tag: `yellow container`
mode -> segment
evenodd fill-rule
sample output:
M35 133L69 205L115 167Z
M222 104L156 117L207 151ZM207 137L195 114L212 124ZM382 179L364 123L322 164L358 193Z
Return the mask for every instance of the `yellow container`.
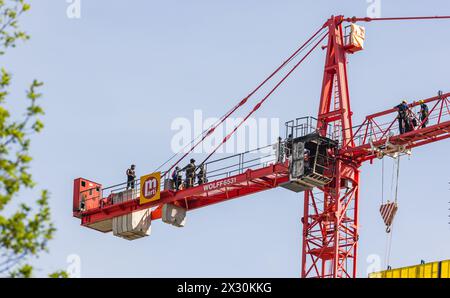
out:
M435 262L413 266L406 267L378 272L373 273L369 274L369 278L450 278L450 260L439 262Z
M442 261L441 264L441 278L450 278L450 260L446 260L448 261Z
M373 272L375 273L370 273L369 276L369 278L384 278L385 273L383 272Z

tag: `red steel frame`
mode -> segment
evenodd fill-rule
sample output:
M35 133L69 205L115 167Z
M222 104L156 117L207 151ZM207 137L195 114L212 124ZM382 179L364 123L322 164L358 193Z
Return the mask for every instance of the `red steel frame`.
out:
M157 207L151 214L152 220L160 219L163 204L172 203L187 209L191 210L203 207L274 188L289 181L289 170L288 163L276 163L254 170L250 169L243 173L225 178L201 185L176 192L171 190L167 190L161 191L161 199L141 205L138 199L131 200L124 203L100 207L79 213L75 212L73 216L81 217L82 225L89 227L92 224L136 211L153 207ZM76 183L81 178L77 178Z
M410 149L445 139L450 137L450 101L449 99L450 93L444 94L423 100L426 104L430 106L429 114L426 120L422 121L416 116L415 116L420 128L428 119L427 127L405 133L398 136L397 115L397 110L393 108L388 110L367 116L362 124L357 128L353 137L353 143L357 143L356 147L343 147L340 154L359 162L370 161L377 157L371 149L370 139L373 146L381 146L385 144L389 136L389 143L396 145L403 145L405 149ZM411 110L419 106L420 102L413 102L408 105Z
M358 221L359 163L337 157L335 163L333 181L320 190L320 194L314 194L312 190L305 191L304 201L302 259L302 277L356 277L356 266L358 231ZM346 51L342 26L343 16L329 18L327 24L329 32L326 59L320 105L318 115L318 130L322 136L327 137L327 129L331 123L341 128L343 149L354 147L352 123L346 64ZM334 98L335 104L331 105Z
M443 121L450 113L447 94L425 100L426 103L435 103L430 111L429 120L437 113L437 122L428 127L413 131L400 135L390 136L397 121L397 112L395 108L366 117L364 122L353 135L352 118L347 76L346 61L347 46L344 40L342 24L345 21L368 21L372 19L346 19L342 16L332 17L328 21L329 36L320 105L318 116L318 129L322 136L326 136L328 127L332 124L337 125L342 131L340 152L336 158L333 181L315 193L311 190L304 192L304 203L302 255L301 277L356 277L357 270L359 186L360 168L362 162L376 158L376 154L371 146L383 146L389 138L389 144L403 145L404 149L408 149L445 139L450 137L450 121ZM387 125L383 126L377 123L377 119L391 114L395 115ZM410 109L417 106L416 102L409 105ZM359 145L355 146L355 142L362 139ZM359 131L364 131L362 135L358 135ZM331 105L334 98L335 106Z
M320 134L326 138L329 127L333 124L341 130L340 148L335 158L333 181L317 191L307 190L304 194L304 203L301 277L356 277L357 269L359 184L360 174L359 168L364 161L371 161L377 157L372 147L383 146L388 139L390 144L401 145L406 149L410 149L450 137L450 110L449 93L424 100L430 105L429 126L400 135L389 136L397 129L395 128L397 109L391 109L367 116L363 124L355 128L356 133L353 132L346 64L346 54L355 52L345 45L343 29L343 22L444 18L448 17L390 18L383 19L353 18L345 18L341 16L332 16L322 28L328 28L328 39L327 50L317 128ZM289 181L289 162L272 164L240 174L176 192L169 190L161 191L161 200L140 205L138 198L120 204L101 206L81 212L74 211L74 216L81 218L82 225L88 227L93 224L136 211L153 207L152 220L161 218L161 209L164 203L172 203L190 210L210 205L277 187ZM77 192L82 178L75 180L74 202L80 196ZM408 105L412 109L419 104L415 102ZM97 199L104 200L101 191Z

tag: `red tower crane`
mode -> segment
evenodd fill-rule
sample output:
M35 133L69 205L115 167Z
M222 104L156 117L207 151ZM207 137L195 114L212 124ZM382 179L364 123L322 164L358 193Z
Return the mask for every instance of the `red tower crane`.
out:
M296 192L304 192L303 239L301 277L356 277L357 271L359 187L360 183L360 167L364 162L383 157L409 153L412 148L450 138L450 93L441 92L436 96L421 100L431 107L425 119L417 118L415 128L400 135L397 125L397 109L393 108L367 116L361 125L353 126L347 75L347 56L363 49L365 29L355 24L361 22L402 20L450 19L450 16L390 18L346 18L342 16L332 16L324 25L267 78L200 137L197 143L163 174L164 181L160 181L159 173L142 177L138 186L130 190L121 184L105 188L100 184L81 178L74 180L73 215L81 220L81 225L103 232L111 232L129 240L145 236L151 221L162 218L165 222L181 227L187 211L267 190L280 186ZM253 151L212 161L207 161L252 114L256 112L275 91L306 59L322 42L327 36L326 57L318 118L306 117L286 123L287 139L275 145L275 154L269 154L265 160L251 158ZM247 103L261 88L292 64L293 66L255 106L250 112L206 159L201 165L209 175L209 182L183 189L174 189L169 180L171 170L231 115ZM407 106L412 111L420 103L415 101ZM138 223L132 218L132 214L138 214Z

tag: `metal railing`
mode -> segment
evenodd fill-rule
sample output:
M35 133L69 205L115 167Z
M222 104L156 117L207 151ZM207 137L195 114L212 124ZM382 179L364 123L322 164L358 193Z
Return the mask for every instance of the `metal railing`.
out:
M371 141L374 142L385 139L392 136L399 135L400 131L398 121L398 110L393 110L366 117L363 123L353 128L354 135L353 140L356 146L368 145ZM410 119L415 121L417 125L411 128L411 131L417 130L423 128L424 123L428 127L433 125L440 124L447 121L450 121L450 100L445 95L440 98L436 98L427 100L429 107L429 113L427 119L422 119L418 116L420 106L418 102L411 104L408 111Z
M139 197L140 191L140 182L137 178L134 182L134 187L127 182L118 184L104 188L97 191L95 195L91 195L92 189L88 189L84 191L80 192L80 211L85 211L93 209L100 208L127 201L133 200Z
M310 116L305 116L307 117L302 117L289 121L285 123L285 131L286 139L288 139L290 135L294 138L303 137L310 134L318 133L318 119L314 117ZM334 133L334 129L332 125L328 123L326 137L330 139L335 141L339 141L339 137Z
M313 117L301 117L287 122L286 121L285 126L286 131L285 133L286 139L291 138L289 137L295 138L302 137L309 134L314 133L317 131L317 119Z
M281 142L269 145L256 149L211 161L204 164L204 183L225 178L242 173L250 169L256 169L265 167L278 162L283 158L285 149L284 142ZM97 195L92 196L90 188L80 193L80 210L84 211L97 208L101 208L126 201L137 199L140 194L140 179L135 179L133 187L127 182L117 184L99 190ZM161 181L160 190L173 189L173 182L171 178L171 173L167 173L165 176L161 177ZM195 181L192 187L200 185L196 175L199 168L196 168ZM187 182L187 178L184 174L182 181L185 189Z
M227 157L222 158L206 163L205 166L206 177L207 181L216 180L229 177L230 176L243 173L247 170L250 169L265 167L269 164L277 161L276 150L273 149L277 144L269 145L253 150Z
M366 117L362 124L351 127L353 134L353 139L347 141L353 141L356 147L368 144L372 141L375 142L379 140L387 138L389 136L399 135L400 133L398 122L398 110L390 110ZM420 103L416 102L409 105L409 117L418 124L412 130L417 130L423 127L424 121L429 126L439 124L450 120L450 105L449 94L442 94L438 97L425 100L429 107L429 114L426 121L421 120L419 115ZM299 118L286 122L286 139L290 134L294 138L301 137L313 133L317 133L318 121L316 118L308 116ZM342 135L346 135L345 131L335 132L332 125L328 124L326 137L337 142L340 149L343 145Z
M302 117L289 121L285 123L285 135L287 140L290 135L294 138L302 137L310 134L317 133L318 122L317 118L310 116L305 116L307 117ZM329 124L327 128L327 138L334 140L332 129L332 125Z
M229 177L238 174L243 173L247 170L259 168L285 160L285 153L290 154L284 140L280 142L262 147L257 149L211 161L204 164L205 175L203 183ZM121 183L98 190L97 187L80 192L80 211L103 207L120 202L138 198L140 191L140 179L135 179L133 187L129 187L128 182ZM361 124L352 128L354 133L353 141L356 147L367 144L371 141L381 140L391 135L399 135L399 130L396 110L389 110L369 117ZM430 105L428 120L428 126L439 124L445 121L450 121L450 102L446 93L443 97L426 100ZM286 139L291 135L293 139L317 132L317 119L313 117L301 117L286 123ZM425 123L417 115L416 109L418 102L410 105L411 114L416 120L418 124L417 130ZM171 178L168 172L161 180L161 189L170 188ZM328 138L338 142L338 147L342 147L342 140L336 140L333 136L332 126L328 124L327 133ZM324 167L320 172L330 170L320 162L315 161L314 166ZM195 180L193 187L198 185L198 179Z

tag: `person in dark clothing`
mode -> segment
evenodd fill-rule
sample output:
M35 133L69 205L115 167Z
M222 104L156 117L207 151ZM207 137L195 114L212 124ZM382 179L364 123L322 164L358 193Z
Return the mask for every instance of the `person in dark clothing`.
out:
M310 150L306 149L304 151L304 174L307 175L311 174L311 159Z
M197 175L197 180L199 185L201 185L207 182L206 178L206 174L205 170L204 165L202 165L199 167L199 171Z
M408 129L410 125L407 120L407 118L408 106L406 101L405 99L402 103L394 107L394 108L398 109L398 118L399 128L400 134L406 133L405 132L407 127Z
M429 109L427 105L424 101L425 100L421 100L419 101L420 105L419 118L422 124L421 128L426 128L426 127L429 122L428 115L429 117Z
M180 167L176 166L176 167L172 174L173 189L178 191L182 183L182 176L181 172Z
M135 187L135 180L136 176L135 171L135 166L133 163L130 168L126 170L127 180L127 191L129 188L134 189Z
M186 171L186 188L192 187L194 185L195 181L195 169L196 171L195 160L193 159L191 159L189 164L182 169L182 171Z
M285 149L285 154L286 158L289 158L292 153L293 139L292 134L289 134L287 140L286 138Z
M283 160L285 157L285 153L286 149L285 148L285 144L282 143L282 138L280 137L278 137L278 142L276 152L277 158L277 162L279 163L283 162Z
M417 117L411 117L412 119L412 127L415 129L419 128L418 127L418 122L416 118Z
M85 195L82 195L81 198L79 211L83 211L82 212L86 211L86 199Z
M405 124L405 132L409 132L413 130L414 130L415 126L417 126L413 123L416 122L412 113L411 110L408 109L406 113Z

